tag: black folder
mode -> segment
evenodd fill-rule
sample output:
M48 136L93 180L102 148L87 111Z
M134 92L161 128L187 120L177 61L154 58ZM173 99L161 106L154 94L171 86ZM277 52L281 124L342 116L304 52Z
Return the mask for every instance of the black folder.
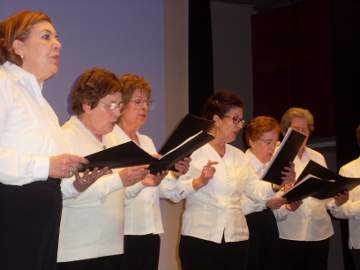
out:
M265 172L261 179L281 186L282 180L282 176L281 172L282 172L285 166L289 166L289 163L294 160L299 149L303 143L306 137L305 135L291 128L289 128L271 162L268 168Z
M116 168L141 165L150 164L149 168L150 172L154 174L166 170L171 169L177 161L182 159L189 155L194 151L208 142L214 137L205 132L201 131L189 138L173 149L158 159L158 158L152 156L142 149L132 141L106 149L96 153L84 157L89 160L88 164L84 166L83 170L88 169L86 168L92 169L96 167L101 168L103 167Z
M160 154L163 155L167 153L174 148L183 142L188 138L196 134L201 131L207 132L212 125L213 121L203 118L189 114L187 114L178 124L168 138L159 151Z
M305 167L299 176L296 182L300 181L308 175L310 174L317 177L321 179L331 180L336 180L341 178L343 177L325 167L312 160L310 160Z
M194 151L213 139L214 137L203 131L199 131L198 133L191 137L186 140L181 144L168 152L155 162L150 163L149 171L153 174L166 170L170 169L174 169L174 166L176 162L185 158L186 157L191 155Z
M149 164L157 161L157 158L150 155L136 144L132 141L124 143L101 151L84 157L90 162L84 166L83 170L87 169L92 169L96 167L101 168L106 167L113 168L117 168Z
M337 194L342 192L345 190L351 190L360 184L360 178L355 178L345 177L335 173L328 169L313 161L309 161L309 162L304 169L302 174L299 177L297 182L294 187L283 195L286 199L290 202L297 200L303 199L310 196L319 199L324 199L333 197Z

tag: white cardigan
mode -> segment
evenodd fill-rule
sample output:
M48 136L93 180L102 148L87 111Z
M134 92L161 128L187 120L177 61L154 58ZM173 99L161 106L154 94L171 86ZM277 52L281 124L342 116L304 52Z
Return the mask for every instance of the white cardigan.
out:
M187 235L214 242L221 243L223 235L226 242L234 242L248 240L249 234L241 203L242 194L244 193L253 200L263 204L274 195L269 183L262 181L258 181L255 173L242 151L230 145L226 145L225 154L222 158L210 144L206 144L191 155L192 159L188 173L180 177L179 181L185 182L190 182L201 174L203 168L209 160L218 162L214 176L207 185L193 193L188 195L186 199L186 205L182 221L182 235Z
M327 211L328 207L331 211L331 204L333 203L333 199L320 200L310 197L304 199L302 205L295 211L289 211L285 220L278 220L279 235L281 239L301 241L317 241L327 239L334 233L331 219ZM301 160L297 155L294 161L296 176L299 176L309 161L312 160L326 167L326 161L322 154L316 151L306 147Z
M192 183L182 184L171 176L169 175L164 178L159 186L151 187L146 187L140 182L132 186L126 188L125 213L124 235L131 235L159 234L164 232L162 221L160 206L160 197L167 198L173 201L177 202L188 195L190 193L194 192L192 185ZM117 124L111 133L107 134L106 138L118 144L121 144L131 140ZM143 134L137 133L139 141L139 146L148 153L153 155L157 153L155 146L151 138Z
M360 249L360 186L358 186L349 192L349 199L346 203L339 207L334 209L333 214L335 217L342 218L349 218L349 249ZM342 176L360 178L360 157L348 163L341 167L339 172Z
M121 179L116 172L115 173L101 177L85 191L80 194L77 198L73 199L64 200L60 231L58 253L58 262L65 262L121 254L123 253L123 225L124 191ZM72 116L62 127L64 133L75 153L84 156L103 150L103 146L110 147L114 145L109 141L101 143L80 121L76 116Z
M264 173L268 167L270 163L270 162L264 164L254 155L250 149L246 149L248 150L245 153L245 157L249 160L249 164L251 164L256 174L259 178L263 176ZM242 202L242 206L244 215L246 215L255 212L259 212L265 209L266 209L266 205L267 204L263 203L256 202L250 199L245 195L243 195ZM273 212L276 219L276 220L280 220L285 219L289 211L289 209L288 211L284 205L277 209L272 209ZM283 193L282 191L278 191L275 196L281 197Z

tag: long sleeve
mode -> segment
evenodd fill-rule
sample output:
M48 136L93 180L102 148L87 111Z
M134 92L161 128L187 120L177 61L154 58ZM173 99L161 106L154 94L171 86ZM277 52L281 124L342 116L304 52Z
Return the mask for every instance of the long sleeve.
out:
M350 218L359 219L360 221L360 201L350 201L350 200L341 206L340 207L334 206L331 208L331 212L334 217L339 218L346 219Z
M277 221L281 221L285 220L289 212L289 209L288 211L284 205L282 206L278 209L274 209L273 212L275 217Z
M142 184L141 180L140 182L136 183L133 185L126 187L125 191L126 197L127 202L128 202L132 199L136 197L146 186Z
M26 92L25 87L17 81L11 80L2 67L0 71L0 164L0 183L12 185L22 185L41 180L45 180L48 178L49 166L49 158L48 152L51 141L47 137L47 132L42 130L37 121L34 121L37 100ZM26 87L33 88L37 86L29 83Z
M28 154L24 154L14 150L0 148L0 182L4 184L13 185L22 185L30 183L36 181L45 180L48 178L49 166L49 157ZM1 109L0 112L1 115Z
M195 192L195 191L192 185L193 179L189 179L186 181L178 181L180 180L173 177L169 173L162 181L160 185L160 198L165 198L177 203L184 199L191 194Z
M123 188L123 184L118 173L119 169L115 169L112 174L105 175L100 178L87 189L81 193L77 192L73 185L74 177L65 179L63 179L61 185L64 201L64 206L69 207L85 207L96 206L102 204L108 195L113 192L122 188ZM74 116L62 126L64 136L67 139L75 154L83 156L102 150L103 146L79 120L77 117Z
M349 200L344 204L339 207L336 206L334 202L330 205L330 210L333 215L338 218L349 219L354 218L352 219L359 220L360 218L360 187L358 186L349 192ZM360 163L360 159L358 158L341 167L339 173L342 176L358 178L360 177L360 169L359 165Z
M275 195L274 191L272 189L271 184L265 181L261 180L259 180L256 174L250 164L246 164L243 177L246 179L246 182L244 191L246 196L255 202L264 204Z
M92 207L97 206L102 204L110 193L122 188L123 187L122 182L120 178L117 173L113 173L108 175L105 175L100 178L85 191L78 194L75 198L71 198L64 200L63 204L67 207L75 207L73 208L82 207Z

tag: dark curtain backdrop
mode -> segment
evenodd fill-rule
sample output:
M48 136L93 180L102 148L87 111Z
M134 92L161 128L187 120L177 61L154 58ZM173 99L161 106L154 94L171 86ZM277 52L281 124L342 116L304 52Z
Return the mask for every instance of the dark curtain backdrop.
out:
M332 0L333 31L334 65L334 85L336 100L336 151L338 168L359 156L359 149L355 137L355 132L356 128L360 122L360 83L359 68L360 54L359 50L360 46L360 2L351 0ZM344 252L344 265L346 270L354 270L355 268L348 247L348 221L342 221L343 248Z
M315 131L312 138L335 138L336 146L337 170L343 165L359 156L359 148L356 143L355 130L360 121L360 78L358 68L360 57L360 2L352 0L304 0L288 6L258 13L252 17L254 85L254 115L271 114L279 119L286 109L293 106L298 106L308 108L313 112L315 119ZM350 270L354 269L348 246L347 221L342 221L342 232L345 269Z
M210 12L210 0L196 0L194 1L189 1L189 112L196 115L201 115L204 102L208 97L212 95L214 91L213 86L213 72L212 49L211 15Z
M252 17L253 70L254 78L254 115L269 114L279 119L288 108L293 106L307 108L315 115L315 132L312 137L322 138L335 136L335 98L332 80L333 72L332 27L330 23L331 10L328 0L309 0L300 2L280 8L259 12Z

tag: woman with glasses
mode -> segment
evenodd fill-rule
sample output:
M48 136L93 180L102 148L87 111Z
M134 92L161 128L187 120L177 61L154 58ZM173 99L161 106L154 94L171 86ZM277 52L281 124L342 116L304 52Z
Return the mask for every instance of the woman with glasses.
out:
M63 198L76 197L102 175L104 171L97 171L80 176L76 172L76 177L72 177L78 168L88 161L80 156L69 154L71 150L62 134L56 114L43 96L43 90L44 82L58 72L62 45L59 40L57 32L49 16L41 12L27 10L15 14L0 22L0 181L0 269L5 270L25 269L40 270L55 270L62 203Z
M143 179L148 171L143 167L134 167L114 171L102 177L86 191L76 198L64 201L64 205L61 222L58 256L58 270L66 270L84 269L91 270L122 270L124 206L124 187L131 185ZM122 85L113 73L105 69L93 68L82 73L76 81L71 91L71 107L74 114L62 127L65 136L75 152L80 155L85 156L115 145L112 141L108 140L104 137L107 133L111 132L119 117L122 104Z
M335 207L344 203L347 199L348 193L339 194L332 199L321 200L310 197L304 199L302 205L295 211L288 213L285 219L278 221L279 236L280 236L279 244L282 261L279 265L280 269L309 270L326 270L329 250L329 239L334 233L332 222L327 210L333 211ZM282 133L285 134L290 127L300 131L307 136L303 144L300 148L294 161L296 175L299 176L309 161L312 160L326 167L326 162L324 156L320 153L306 146L310 135L314 130L314 118L310 111L304 108L292 107L286 111L282 117L280 124Z
M244 112L243 103L238 95L230 91L223 90L210 97L206 102L204 108L204 117L215 122L208 133L214 136L213 140L196 151L191 156L192 160L189 171L178 179L184 184L195 179L201 178L201 172L210 162L215 170L212 178L198 186L194 186L193 192L187 194L185 210L183 214L181 236L179 251L183 270L207 269L214 270L246 269L248 254L248 241L249 234L241 203L243 194L265 207L266 203L275 195L270 183L260 181L246 157L242 151L229 144L235 140L244 124L243 117ZM277 199L278 206L285 203L285 199Z
M242 203L243 209L249 230L249 261L247 269L251 270L270 269L275 269L278 263L278 243L279 235L275 217L282 218L287 214L283 211L291 210L294 211L300 204L300 202L293 203L290 205L283 205L281 211L277 211L282 204L281 194L269 200L266 205L255 202L244 195ZM268 116L257 116L251 120L245 129L245 139L246 143L249 147L245 154L259 179L265 172L269 163L272 158L279 140L280 126L277 120ZM284 180L294 180L295 176L294 166L289 163L289 167L284 168Z
M158 266L160 247L160 238L159 234L163 233L163 228L160 207L160 197L171 198L178 201L180 197L186 195L193 187L182 187L178 186L175 179L171 177L171 173L163 172L157 175L148 174L143 181L126 189L125 212L125 240L124 244L125 252L125 269L134 270L157 270ZM138 132L145 123L147 119L151 105L151 86L143 77L132 74L125 74L120 77L120 81L123 85L123 94L122 98L123 106L118 122L113 131L109 136L113 140L120 144L131 140L140 146L144 150L153 155L158 155L156 151L155 146L151 138ZM175 164L176 169L180 174L187 171L189 164L188 158ZM150 187L145 187L146 183L154 185Z

